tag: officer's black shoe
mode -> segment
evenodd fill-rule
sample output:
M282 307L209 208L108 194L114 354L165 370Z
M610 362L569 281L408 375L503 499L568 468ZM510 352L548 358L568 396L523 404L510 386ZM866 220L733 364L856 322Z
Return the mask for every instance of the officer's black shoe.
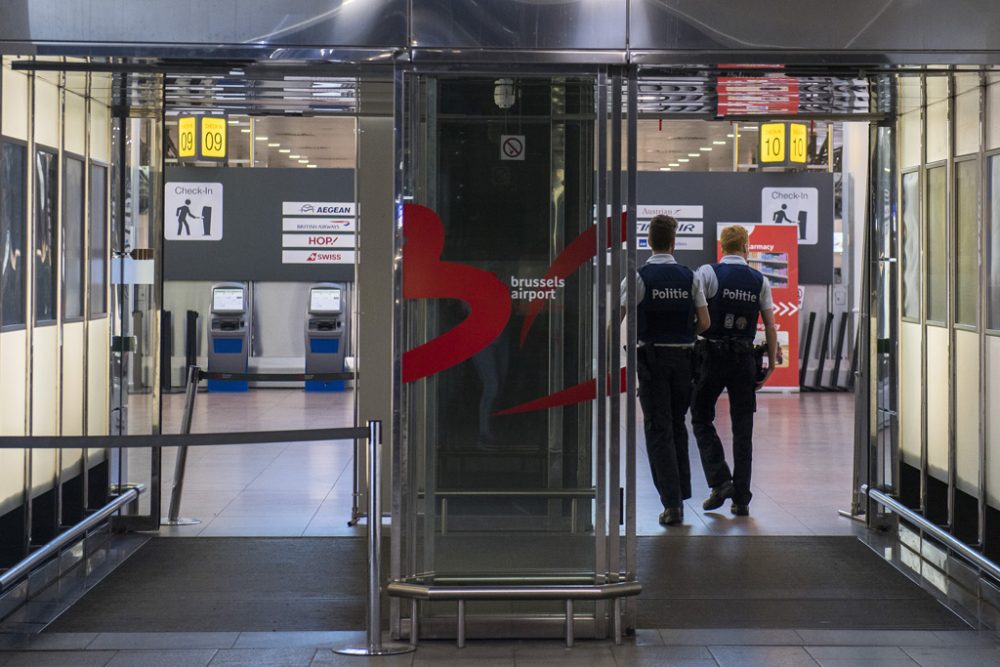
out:
M738 504L734 502L731 506L730 510L733 515L741 517L749 516L749 505L744 505Z
M703 509L707 511L715 510L721 507L728 498L732 497L734 491L734 487L732 481L728 481L711 489L710 495L703 503Z
M678 525L683 523L683 507L673 507L671 508L667 508L659 515L659 524L666 526Z

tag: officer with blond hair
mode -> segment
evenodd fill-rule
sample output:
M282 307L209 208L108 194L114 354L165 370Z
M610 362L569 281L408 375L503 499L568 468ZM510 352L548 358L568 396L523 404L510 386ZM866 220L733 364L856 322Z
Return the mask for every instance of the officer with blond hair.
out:
M707 300L711 325L698 343L699 368L692 399L692 424L707 481L712 491L703 504L705 511L719 509L727 499L732 499L731 512L737 516L749 515L752 451L753 416L756 409L755 391L765 383L775 367L778 344L772 308L771 287L767 278L747 263L749 248L749 233L743 226L733 225L723 229L720 240L724 257L717 263L700 267L696 274ZM732 426L733 470L727 465L722 444L714 424L716 403L723 390L728 390ZM764 321L768 362L766 374L758 381L753 345L759 317Z

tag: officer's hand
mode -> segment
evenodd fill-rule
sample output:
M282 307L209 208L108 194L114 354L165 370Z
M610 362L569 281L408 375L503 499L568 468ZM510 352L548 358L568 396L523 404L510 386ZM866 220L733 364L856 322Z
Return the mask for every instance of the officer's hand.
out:
M767 368L767 369L763 380L757 383L755 387L755 391L761 389L766 383L773 372L774 368L772 367Z

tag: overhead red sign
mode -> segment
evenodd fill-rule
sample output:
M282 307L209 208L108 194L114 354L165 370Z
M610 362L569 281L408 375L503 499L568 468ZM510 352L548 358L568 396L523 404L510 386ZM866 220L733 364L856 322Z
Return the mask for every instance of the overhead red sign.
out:
M799 81L793 77L773 76L762 77L719 77L717 81L717 116L748 115L797 114L799 107Z
M774 317L782 353L782 358L765 386L774 389L799 389L798 323L799 299L798 270L798 228L788 225L744 225L750 233L748 263L767 277L771 285ZM761 320L758 324L757 342L764 342L764 328ZM721 259L722 253L720 244L717 251Z

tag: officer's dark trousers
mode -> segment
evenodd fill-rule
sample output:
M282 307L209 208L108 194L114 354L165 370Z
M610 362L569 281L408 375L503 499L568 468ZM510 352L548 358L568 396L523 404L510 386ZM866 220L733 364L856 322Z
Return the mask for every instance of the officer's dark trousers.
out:
M644 346L638 350L637 365L640 401L644 416L644 426L647 451L654 483L664 508L681 506L683 500L691 497L690 468L688 452L688 437L685 418L690 405L692 353L690 348Z
M749 504L751 497L750 487L751 477L753 416L756 408L755 385L756 363L750 346L737 343L717 343L706 341L699 343L699 367L692 397L692 424L707 482L713 488L732 479L734 486L733 501L737 504ZM728 389L733 435L733 469L731 473L726 461L722 444L714 424L716 404L721 392Z

